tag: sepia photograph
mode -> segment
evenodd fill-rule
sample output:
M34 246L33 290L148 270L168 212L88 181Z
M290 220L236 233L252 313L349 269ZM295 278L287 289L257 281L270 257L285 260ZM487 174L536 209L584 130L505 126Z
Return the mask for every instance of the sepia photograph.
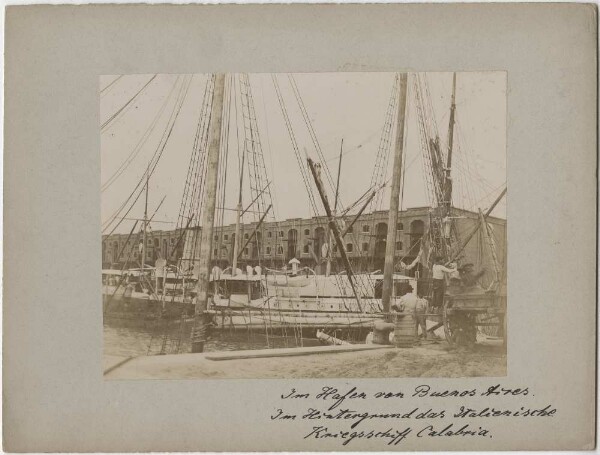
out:
M6 7L4 135L3 417L3 450L20 453L305 452L592 450L596 447L597 325L597 7L582 3L402 4L16 5Z
M371 72L306 73L125 74L100 76L98 87L101 155L103 370L105 380L144 379L293 378L498 377L507 376L507 332L506 97L506 71L409 73Z

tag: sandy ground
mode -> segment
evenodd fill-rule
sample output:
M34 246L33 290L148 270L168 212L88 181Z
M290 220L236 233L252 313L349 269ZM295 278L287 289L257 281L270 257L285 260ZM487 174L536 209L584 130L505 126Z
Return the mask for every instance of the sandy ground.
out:
M104 375L108 380L134 379L268 378L376 378L399 377L475 377L479 376L496 377L506 376L506 357L500 344L477 345L471 349L454 349L444 342L424 343L419 346L411 348L401 348L389 347L369 351L314 354L300 356L227 360L217 361L207 359L204 354L190 354L144 357L138 357L130 360ZM105 365L119 361L113 357L109 363L105 358Z

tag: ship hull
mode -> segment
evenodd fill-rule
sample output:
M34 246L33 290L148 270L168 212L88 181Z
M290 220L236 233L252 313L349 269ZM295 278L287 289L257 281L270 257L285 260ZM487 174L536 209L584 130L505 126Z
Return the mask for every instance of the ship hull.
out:
M115 291L116 287L112 286L106 286L103 292L103 313L105 318L118 318L129 319L152 320L160 317L175 318L180 318L182 315L187 316L192 316L194 311L194 306L190 298L183 298L180 296L170 296L166 295L164 298L152 298L149 294L141 292L131 291L121 288Z

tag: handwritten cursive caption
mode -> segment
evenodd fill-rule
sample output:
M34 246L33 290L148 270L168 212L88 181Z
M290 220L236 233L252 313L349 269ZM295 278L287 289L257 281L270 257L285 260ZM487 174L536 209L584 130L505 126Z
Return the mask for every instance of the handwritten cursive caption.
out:
M494 438L488 422L498 418L527 419L552 418L557 412L556 408L547 403L524 405L534 397L528 387L506 387L500 384L494 384L484 389L470 388L455 390L436 389L426 383L408 390L383 390L375 392L366 392L355 386L340 389L327 385L314 393L292 388L281 393L279 406L272 410L269 420L295 425L300 429L303 439L332 440L346 446L357 440L375 440L389 446L397 446L410 438ZM444 405L434 406L435 400L445 398ZM516 403L511 407L505 407L506 398ZM502 397L502 405L493 403ZM448 398L453 405L448 406ZM481 406L482 401L487 404Z

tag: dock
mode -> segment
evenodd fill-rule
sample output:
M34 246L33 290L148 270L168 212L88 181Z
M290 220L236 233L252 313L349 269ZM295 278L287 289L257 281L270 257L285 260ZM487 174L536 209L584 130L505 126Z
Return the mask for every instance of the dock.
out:
M104 379L109 380L163 379L263 379L328 378L345 377L349 378L422 377L438 377L440 373L447 377L484 376L506 376L506 357L498 346L481 346L472 351L450 349L446 343L433 342L406 349L398 348L391 345L346 345L254 350L132 357L122 357L112 356L104 362L105 368Z

